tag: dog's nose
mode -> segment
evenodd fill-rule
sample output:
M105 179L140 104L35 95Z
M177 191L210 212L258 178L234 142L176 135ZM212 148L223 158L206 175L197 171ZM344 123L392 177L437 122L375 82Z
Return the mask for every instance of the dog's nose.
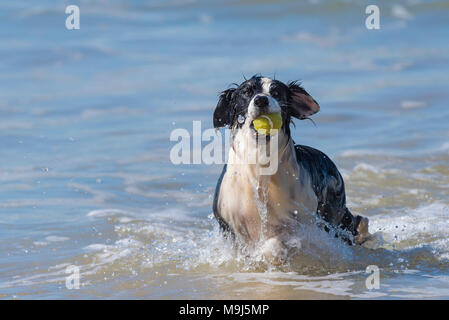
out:
M269 102L267 97L265 96L256 96L254 99L254 105L257 107L263 107L267 106Z

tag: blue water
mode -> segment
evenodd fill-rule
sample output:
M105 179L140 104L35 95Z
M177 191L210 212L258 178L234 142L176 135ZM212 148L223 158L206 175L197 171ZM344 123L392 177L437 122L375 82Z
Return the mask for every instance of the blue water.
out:
M0 298L246 298L260 291L260 298L370 298L449 298L448 236L449 200L449 45L449 1L377 1L381 14L381 30L367 30L365 24L367 1L205 1L187 0L165 1L58 1L43 0L30 2L4 1L0 4L0 215ZM257 267L224 248L210 215L213 191L222 166L216 165L173 165L169 158L171 130L184 128L191 132L193 120L200 120L203 129L212 128L212 114L220 91L257 73L284 81L300 79L308 92L321 104L321 112L314 117L315 124L298 121L293 134L294 141L321 149L334 159L344 175L351 210L371 218L370 232L381 232L386 241L381 249L360 252L338 247L344 264L335 268L330 252L324 249L306 261L278 271ZM369 291L364 287L366 265L379 264L383 281L379 290ZM80 6L81 29L68 31L65 27L65 7L71 3ZM65 287L66 265L81 266L81 289L69 290Z

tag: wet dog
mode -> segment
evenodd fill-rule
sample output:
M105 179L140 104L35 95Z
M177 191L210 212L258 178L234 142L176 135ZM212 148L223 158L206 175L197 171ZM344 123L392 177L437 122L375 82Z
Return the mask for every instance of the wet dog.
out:
M213 117L214 128L227 127L231 129L231 145L227 163L224 167L216 188L213 206L214 214L224 232L247 243L257 243L264 242L264 253L269 256L284 248L285 240L296 231L297 224L315 224L350 244L362 244L369 236L367 218L352 215L346 206L344 180L335 165L323 152L307 146L295 145L290 134L291 118L306 119L320 110L318 103L296 82L285 84L280 81L260 76L254 76L234 88L227 89L221 93ZM280 113L282 118L282 127L274 134L261 134L254 126L254 120L261 116ZM267 163L257 160L248 162L248 154L268 151L271 162L275 156L277 170L267 172Z

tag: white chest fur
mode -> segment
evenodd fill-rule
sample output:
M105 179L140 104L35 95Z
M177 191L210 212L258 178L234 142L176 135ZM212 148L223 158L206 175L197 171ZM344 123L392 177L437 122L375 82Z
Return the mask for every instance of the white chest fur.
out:
M318 205L316 196L313 190L309 175L306 171L299 166L296 160L293 144L290 140L287 149L280 159L277 172L272 175L257 175L257 165L251 164L241 164L229 163L221 184L218 202L218 208L223 219L227 222L237 235L254 242L279 236L295 221L300 221L304 223L311 220L312 216L316 211ZM230 155L230 161L235 155L232 149Z

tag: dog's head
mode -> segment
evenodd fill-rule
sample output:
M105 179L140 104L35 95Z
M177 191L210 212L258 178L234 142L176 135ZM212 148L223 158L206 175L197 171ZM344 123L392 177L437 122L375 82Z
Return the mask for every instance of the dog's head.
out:
M231 88L224 91L220 94L219 100L214 113L213 122L215 128L226 127L236 130L242 129L256 137L259 135L253 126L253 121L261 115L280 112L282 117L283 123L279 132L284 134L290 138L290 130L289 126L292 118L305 119L319 111L320 108L318 104L302 87L295 82L285 84L280 81L260 76L253 76L252 78L245 81L235 88Z

